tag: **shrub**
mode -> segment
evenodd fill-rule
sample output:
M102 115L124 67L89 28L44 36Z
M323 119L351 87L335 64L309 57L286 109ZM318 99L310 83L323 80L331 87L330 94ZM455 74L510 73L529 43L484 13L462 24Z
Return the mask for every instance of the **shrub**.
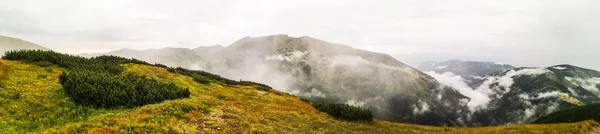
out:
M311 103L309 102L311 101L305 98L302 98L301 96L300 100L307 103Z
M98 107L103 107L107 108L121 106L128 107L141 106L147 104L157 103L166 100L189 97L190 93L189 90L180 88L173 84L168 84L160 83L154 80L149 80L143 77L135 76L130 74L124 75L113 75L109 73L101 72L79 71L73 71L68 74L64 72L60 77L60 82L68 96L72 98L77 104L88 105Z
M248 81L244 81L240 80L239 82L234 83L234 85L250 86L254 86L256 88L260 90L267 91L273 88L271 88L271 87L261 83L259 83Z
M37 77L39 79L43 79L47 78L47 75L43 74L38 74Z
M314 107L318 110L322 112L324 112L332 116L337 119L345 120L350 121L372 121L373 119L373 115L371 111L360 107L356 107L345 104L325 103L314 103L313 106Z
M154 66L165 68L169 68L169 67L163 64L155 63Z

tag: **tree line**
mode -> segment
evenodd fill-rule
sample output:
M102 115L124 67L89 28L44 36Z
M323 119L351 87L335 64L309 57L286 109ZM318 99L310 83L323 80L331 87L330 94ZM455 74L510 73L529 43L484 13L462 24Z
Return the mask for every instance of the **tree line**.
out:
M373 120L373 115L371 111L367 109L359 107L355 107L347 104L329 103L313 103L313 107L322 112L324 112L332 116L337 119L345 120L350 121L364 121L368 122Z

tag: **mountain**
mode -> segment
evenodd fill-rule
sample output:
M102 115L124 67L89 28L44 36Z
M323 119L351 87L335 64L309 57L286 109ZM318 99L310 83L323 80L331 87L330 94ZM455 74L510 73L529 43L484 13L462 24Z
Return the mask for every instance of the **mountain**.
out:
M138 59L152 63L160 63L168 66L177 67L181 67L193 69L208 69L207 62L203 57L196 54L196 51L191 50L186 48L176 48L166 47L168 48L156 49L139 50L129 49L123 49L102 54L84 54L81 56L88 57L93 57L103 55L110 55L119 56L127 58L134 58Z
M285 35L273 35L258 37L244 37L225 48L215 47L203 47L192 50L201 53L211 53L200 58L193 56L179 56L191 61L198 59L204 59L208 62L203 70L221 75L228 78L255 81L267 84L279 90L308 99L315 102L330 102L343 103L367 108L375 112L375 116L380 119L420 124L447 126L460 126L464 125L459 116L468 110L461 102L467 99L451 88L441 85L430 76L400 62L388 55L353 48L345 45L332 43L309 37L292 37ZM131 51L132 54L112 52L107 54L143 59L154 53L139 54ZM180 59L173 60L165 57L165 61L177 62L181 66L185 67L186 63L179 63ZM172 65L154 59L149 61Z
M202 46L192 49L192 51L194 51L197 55L204 56L209 56L209 57L215 53L217 53L217 52L222 50L226 47L224 47L220 45L216 45L212 46Z
M600 109L600 103L596 103L598 104L594 104L576 107L562 110L552 113L546 116L544 116L536 120L534 123L539 124L561 123L577 122L582 121L589 120L600 121Z
M374 112L375 118L407 123L443 126L481 126L500 125L532 122L537 118L558 110L598 102L597 80L600 76L597 71L591 70L569 65L561 65L544 68L518 68L508 65L488 62L454 61L424 64L421 68L435 68L425 73L396 60L389 55L357 49L341 44L332 43L309 37L291 37L284 34L258 37L245 37L224 48L214 47L217 49L200 48L200 53L211 53L204 56L174 56L189 59L175 59L165 58L163 62L155 60L150 62L163 63L167 61L172 62L170 66L177 65L192 69L191 63L181 61L201 61L203 70L236 80L249 80L267 84L278 90L316 102L325 102L342 103L367 108ZM113 53L114 55L144 59L157 52L141 51L141 54ZM170 53L176 55L181 53Z
M454 128L423 126L375 120L368 122L356 122L339 120L314 108L310 102L303 101L299 98L282 92L270 89L260 89L252 84L236 82L205 72L170 68L134 60L105 56L89 59L50 52L38 52L33 55L25 53L15 54L0 60L0 131L4 133L380 133L384 134L391 133L496 133L500 131L504 133L594 133L599 124L594 121L558 124L533 124L475 128ZM123 107L101 108L87 105L76 100L68 89L73 87L65 85L65 78L79 80L82 90L90 90L90 87L98 86L111 87L94 93L117 94L138 88L150 88L157 92L142 92L134 95L109 98L96 94L78 94L88 97L103 97L110 100L125 100L129 98L153 98L170 91L143 84L165 85L171 88L181 88L189 91L188 97L174 98L152 103L143 103L133 107ZM123 81L94 76L108 76L112 78L126 78ZM114 73L108 73L109 70L97 69L105 67L116 69ZM103 102L108 100L90 100L96 102ZM127 86L121 83L134 82ZM199 77L209 81L198 81ZM88 75L75 75L84 72ZM114 106L122 103L109 103ZM126 81L132 78L137 81ZM104 84L108 81L114 84ZM125 89L114 88L121 86Z
M437 62L432 61L423 63L418 66L419 70L426 72L429 74L434 73L440 74L447 73L451 73L459 76L465 79L470 86L473 86L482 82L483 78L489 75L493 75L493 73L500 73L515 68L514 66L506 64L500 64L492 62L465 61L457 60L449 60L451 61Z
M50 50L46 48L33 43L16 38L9 37L3 36L0 35L0 56L5 54L4 53L7 51L14 50L27 49L46 50Z
M336 102L365 107L372 110L378 118L395 121L432 125L461 125L458 119L459 111L467 109L459 103L464 97L452 89L443 87L433 78L407 65L396 60L389 55L357 49L345 45L332 43L306 36L297 38L284 35L273 35L260 37L245 37L235 42L220 52L212 56L209 60L214 69L209 71L234 79L246 79L265 83L283 91L319 102Z
M484 82L474 90L484 94L488 97L487 101L478 106L479 110L473 114L473 119L480 120L472 123L483 125L496 125L533 122L537 118L544 116L556 111L573 107L591 104L600 102L600 72L571 65L558 65L544 68L533 68L525 67L509 70L497 75L486 77Z
M465 115L466 122L471 126L481 126L514 124L529 123L540 117L547 115L555 111L583 105L591 104L600 102L600 92L598 89L600 82L600 72L570 65L560 65L543 68L526 67L516 68L512 66L504 64L498 64L490 62L478 62L453 60L444 62L429 62L422 64L419 68L438 80L442 84L453 88L470 99L467 103L471 113Z

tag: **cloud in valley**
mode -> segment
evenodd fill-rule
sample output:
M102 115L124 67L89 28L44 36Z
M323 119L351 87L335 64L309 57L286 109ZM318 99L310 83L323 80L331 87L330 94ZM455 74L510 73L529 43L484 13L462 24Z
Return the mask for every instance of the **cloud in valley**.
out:
M491 99L487 95L468 86L468 85L462 77L449 72L444 73L440 74L435 72L424 72L427 74L433 77L437 80L442 84L453 88L463 95L470 98L470 100L467 104L467 106L472 110L470 111L474 111L479 107L485 107Z

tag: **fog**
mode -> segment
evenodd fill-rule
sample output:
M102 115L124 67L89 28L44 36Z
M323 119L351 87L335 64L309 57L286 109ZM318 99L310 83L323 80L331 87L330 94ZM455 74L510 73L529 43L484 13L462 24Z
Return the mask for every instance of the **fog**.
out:
M454 59L501 62L519 66L534 66L541 67L565 63L600 70L600 65L594 57L598 57L600 28L600 11L598 7L600 0L457 0L452 1L438 0L357 0L353 1L339 0L322 1L318 0L287 1L271 0L244 1L240 0L209 1L199 0L174 0L170 1L148 0L107 0L103 1L87 0L26 0L0 0L0 34L22 38L54 50L76 54L83 53L103 52L125 48L142 49L170 47L192 48L217 44L228 45L235 39L246 36L258 36L284 33L295 36L310 36L333 42L351 45L356 48L389 54L407 64L415 66L425 61L442 61Z

